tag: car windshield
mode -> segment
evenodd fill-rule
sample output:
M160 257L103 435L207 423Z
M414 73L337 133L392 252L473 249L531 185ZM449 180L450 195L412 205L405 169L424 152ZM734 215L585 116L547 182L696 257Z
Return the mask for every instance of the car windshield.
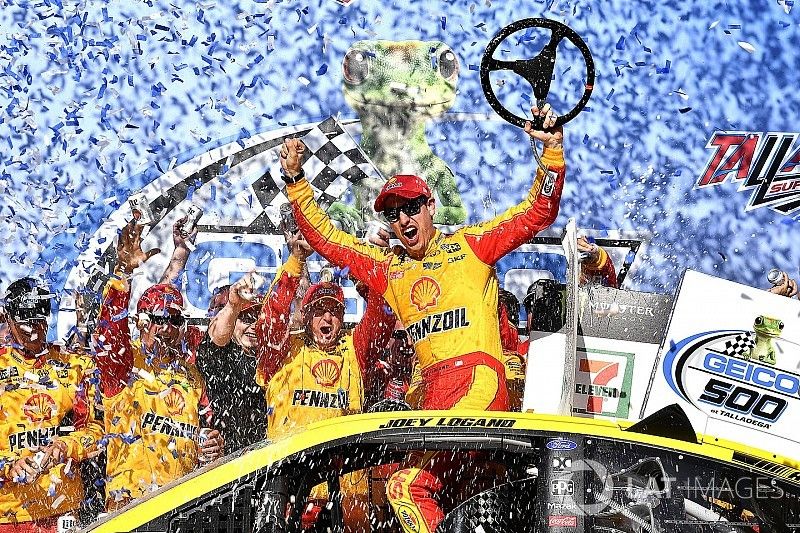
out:
M800 0L0 0L0 455L0 530L68 530L72 525L218 533L241 518L244 530L423 533L428 529L474 531L800 533L796 493L800 462ZM620 431L674 407L671 415L628 441Z
M739 465L616 439L522 432L508 432L494 437L440 434L423 439L397 433L360 437L295 454L248 478L219 489L153 522L150 526L170 531L194 530L210 523L246 527L258 532L299 531L312 526L318 530L400 533L403 519L414 528L414 516L400 508L395 514L387 501L387 482L411 454L427 454L448 467L450 482L437 492L445 512L437 532L593 532L790 533L800 526L800 487L767 472L757 473L767 463L740 453Z

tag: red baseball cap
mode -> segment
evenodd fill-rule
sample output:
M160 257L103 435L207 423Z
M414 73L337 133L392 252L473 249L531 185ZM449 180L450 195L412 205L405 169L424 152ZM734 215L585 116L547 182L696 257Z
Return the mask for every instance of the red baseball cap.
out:
M146 289L139 299L137 305L137 314L143 312L154 312L166 315L179 316L182 314L184 302L182 295L178 288L169 284L157 284Z
M415 175L396 175L385 182L380 193L376 199L374 205L375 212L382 212L385 208L385 204L389 197L393 195L399 196L408 199L413 199L422 196L429 198L433 195L428 185L422 178Z
M320 282L309 287L302 301L301 307L304 308L324 299L331 299L338 303L339 305L344 306L344 301L343 290L338 284L331 282Z

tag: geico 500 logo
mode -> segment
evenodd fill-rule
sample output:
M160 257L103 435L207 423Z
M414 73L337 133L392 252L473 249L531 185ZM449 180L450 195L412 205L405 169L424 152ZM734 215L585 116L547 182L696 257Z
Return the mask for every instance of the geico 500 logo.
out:
M712 417L723 419L746 426L770 431L779 420L786 425L799 422L796 406L800 400L800 375L790 371L749 359L751 346L741 340L750 333L739 331L718 331L698 334L683 340L672 348L663 361L663 369L669 385L675 393ZM773 339L776 344L778 353L786 355L798 349L791 343Z

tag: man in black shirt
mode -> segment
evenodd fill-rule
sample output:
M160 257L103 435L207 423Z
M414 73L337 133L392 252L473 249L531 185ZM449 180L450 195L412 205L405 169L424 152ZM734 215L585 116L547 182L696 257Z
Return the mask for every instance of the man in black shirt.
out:
M265 439L267 407L263 392L255 381L256 360L254 327L262 302L258 299L248 302L235 317L235 324L229 335L215 336L213 341L209 332L213 330L215 320L223 319L230 310L228 299L230 284L216 290L209 306L210 325L198 349L196 364L206 381L217 427L225 436L227 454Z

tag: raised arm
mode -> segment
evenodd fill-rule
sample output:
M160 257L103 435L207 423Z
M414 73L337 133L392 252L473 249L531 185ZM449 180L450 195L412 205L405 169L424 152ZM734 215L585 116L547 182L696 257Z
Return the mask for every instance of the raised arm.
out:
M159 283L166 283L176 285L184 269L191 251L189 243L193 243L198 231L196 225L191 233L185 234L183 230L184 226L188 220L188 216L184 216L173 224L172 232L174 247L173 253Z
M294 255L290 255L287 261L278 272L262 307L262 311L255 326L258 340L258 359L256 373L256 382L262 387L266 387L269 381L283 363L289 351L289 329L291 305L298 288L304 263Z
M305 179L301 164L301 156L305 148L300 139L287 139L281 151L281 162L287 187L287 195L292 204L293 212L302 233L312 248L330 262L342 268L348 267L353 275L364 282L370 289L383 295L387 287L387 277L390 255L387 250L361 242L353 236L336 228L331 222L328 216L315 201L310 183Z
M613 262L605 249L593 243L591 243L584 237L579 237L577 241L577 247L579 252L587 254L586 259L581 262L581 283L594 281L608 287L617 287L617 278Z
M468 243L480 260L489 265L493 265L502 257L534 237L538 232L552 224L557 217L565 176L565 165L562 146L563 134L561 127L548 132L557 117L547 103L542 109L532 108L533 116L545 115L544 131L533 130L529 122L524 130L532 138L543 142L544 148L541 160L543 165L547 167L547 172L537 166L535 178L526 198L519 204L487 222L462 229Z
M133 271L161 250L154 249L144 252L141 248L141 235L143 227L132 221L120 232L117 248L117 263L114 276L109 280L104 288L96 332L99 345L96 363L100 376L100 387L105 396L114 396L124 388L133 365L133 355L128 318L128 309L130 297L130 286L128 280Z

